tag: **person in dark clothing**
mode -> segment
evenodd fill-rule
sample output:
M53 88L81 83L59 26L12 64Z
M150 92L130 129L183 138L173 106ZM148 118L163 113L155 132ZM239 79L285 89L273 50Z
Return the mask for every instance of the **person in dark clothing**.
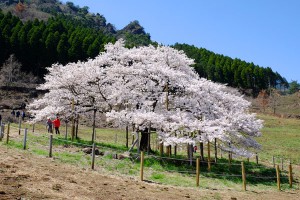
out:
M20 111L17 111L16 114L16 118L19 118L20 114Z
M24 109L21 114L21 115L23 122L26 115Z
M53 133L52 124L53 124L50 118L48 118L47 123L47 129L48 133Z

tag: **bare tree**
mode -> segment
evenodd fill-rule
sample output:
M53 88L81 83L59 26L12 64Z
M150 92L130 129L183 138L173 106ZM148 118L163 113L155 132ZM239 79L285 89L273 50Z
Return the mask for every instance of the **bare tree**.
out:
M12 83L17 82L20 76L21 72L21 64L16 58L14 54L11 54L10 56L5 62L2 67L0 71L0 81L6 85L7 86L11 85Z
M0 79L1 83L5 85L5 86L9 86L13 84L14 83L19 83L17 84L24 83L36 83L38 79L31 73L26 73L21 71L21 64L16 58L14 54L11 54L10 56L5 62L2 66L0 72Z

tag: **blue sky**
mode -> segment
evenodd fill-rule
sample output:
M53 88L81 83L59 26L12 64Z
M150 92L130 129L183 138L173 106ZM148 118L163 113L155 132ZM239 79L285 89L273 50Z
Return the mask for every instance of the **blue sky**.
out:
M300 82L300 65L298 61L300 57L300 1L296 0L247 0L249 1L238 0L140 0L68 0L81 7L88 6L90 12L102 14L108 22L114 25L118 30L122 28L132 21L138 20L148 34L150 33L151 39L165 45L171 45L177 43L184 43L205 48L216 53L251 62L262 67L270 67L286 78L289 83L292 79Z

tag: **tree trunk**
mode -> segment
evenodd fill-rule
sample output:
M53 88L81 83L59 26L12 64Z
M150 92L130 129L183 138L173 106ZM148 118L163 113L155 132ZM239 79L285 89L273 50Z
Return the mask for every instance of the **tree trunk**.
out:
M128 131L129 133L128 128L128 124L126 127L126 148L128 148L128 139L129 141L128 135Z
M148 128L147 128L142 131L141 132L140 148L141 151L147 151L149 146L150 149L149 150L150 153L151 149L149 145L150 140Z
M75 134L75 138L78 139L78 133L79 119L79 114L77 114L76 117L76 121Z
M200 142L200 149L201 161L204 161L204 149L203 142Z

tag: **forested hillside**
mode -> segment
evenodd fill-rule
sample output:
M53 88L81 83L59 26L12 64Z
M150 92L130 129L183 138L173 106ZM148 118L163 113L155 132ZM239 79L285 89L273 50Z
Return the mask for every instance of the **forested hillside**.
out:
M203 48L199 48L186 44L180 44L176 43L173 47L179 50L183 50L187 55L189 57L195 59L195 63L194 67L200 76L216 82L225 83L233 87L237 87L245 89L251 89L255 95L261 90L270 87L279 87L286 88L288 87L288 83L285 78L278 73L273 71L270 67L265 68L254 64L253 62L249 63L236 58L234 59L224 55L216 54Z
M112 24L106 22L105 17L98 13L92 14L88 12L88 7L81 8L68 1L65 5L56 0L48 1L37 0L25 1L6 1L0 0L0 7L4 10L0 12L0 66L6 61L11 54L15 55L17 59L22 65L22 70L26 72L31 72L38 77L42 78L46 72L45 68L54 63L60 63L64 64L94 57L104 50L103 48L106 43L115 41L120 38L125 38L128 49L135 46L145 46L150 44L157 45L156 41L151 41L150 34L145 32L143 27L136 21L131 22L121 30L116 30ZM265 89L269 87L288 87L288 83L286 79L269 67L265 68L236 58L235 59L212 52L205 49L186 44L176 44L172 47L182 50L191 58L195 59L195 68L199 75L216 82L226 83L230 86L241 88L245 90L250 88L250 93L257 94L261 89Z

